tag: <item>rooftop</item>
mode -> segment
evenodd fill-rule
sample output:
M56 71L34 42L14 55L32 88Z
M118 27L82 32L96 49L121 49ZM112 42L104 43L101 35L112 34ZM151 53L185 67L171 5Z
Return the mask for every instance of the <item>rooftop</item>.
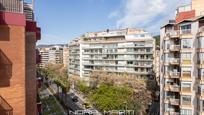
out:
M145 31L141 29L131 28L127 28L125 29L119 29L111 30L107 29L106 31L92 32L88 32L81 37L91 37L89 38L94 37L105 37L120 36L129 35L140 34L148 33L146 32Z

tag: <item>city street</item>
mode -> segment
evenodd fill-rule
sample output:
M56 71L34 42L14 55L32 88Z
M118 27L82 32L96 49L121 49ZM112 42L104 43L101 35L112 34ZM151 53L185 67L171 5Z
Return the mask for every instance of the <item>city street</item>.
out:
M43 86L40 90L39 94L42 102L43 103L42 107L43 105L43 115L50 115L51 113L57 115L66 115L66 113L61 105L56 99L54 96L46 86Z
M84 103L78 96L78 102L73 102L72 99L73 95L74 97L74 93L70 93L70 92L66 94L67 96L66 102L65 102L68 107L71 111L84 110L83 107L83 103ZM56 94L57 91L57 85L53 83L50 85L50 89L51 87ZM60 97L62 95L60 92Z

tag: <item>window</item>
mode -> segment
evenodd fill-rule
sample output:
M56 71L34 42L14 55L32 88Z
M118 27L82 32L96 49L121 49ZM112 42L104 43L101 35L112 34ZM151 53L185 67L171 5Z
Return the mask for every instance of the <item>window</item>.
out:
M181 109L180 111L181 115L192 115L192 110L185 109Z
M180 26L182 31L183 30L191 29L191 24L185 24L187 25L182 25Z
M191 103L191 96L182 96L182 105L190 105ZM186 113L185 115L187 115Z
M164 43L165 47L165 50L168 50L170 47L170 42L169 41L165 41L165 45Z
M181 32L181 34L190 34L191 32L191 24L188 24L180 26Z
M191 68L181 68L182 74L184 76L191 76Z
M133 61L127 61L127 64L133 64Z
M182 83L181 86L183 88L191 88L191 84L189 83Z
M182 48L192 48L192 39L182 39L181 42Z
M184 60L191 60L191 53L182 53L181 55L181 59Z

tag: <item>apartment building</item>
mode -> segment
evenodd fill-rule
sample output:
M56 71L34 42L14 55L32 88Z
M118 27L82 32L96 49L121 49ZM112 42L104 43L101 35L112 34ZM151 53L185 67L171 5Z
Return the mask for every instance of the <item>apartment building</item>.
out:
M192 4L178 7L176 16L175 20L170 21L161 28L161 42L160 46L161 48L160 52L161 56L160 81L160 114L163 115L204 115L204 69L203 67L204 57L204 1L203 0L192 0Z
M63 61L64 67L68 67L69 59L69 50L68 46L64 46L66 47L63 47Z
M40 48L42 49L38 49L40 53L41 59L41 63L38 65L41 67L45 67L45 66L49 61L49 48Z
M139 29L134 29L126 28L128 29L109 30L98 32L89 32L78 38L73 40L69 45L69 67L68 65L69 76L79 76L84 79L88 79L91 73L96 70L118 73L127 73L135 77L145 79L153 77L153 57L154 47L155 41L150 34L143 30Z
M50 45L48 46L43 47L37 49L39 50L41 56L41 60L40 67L44 67L48 64L64 64L64 66L67 66L68 63L67 59L68 61L68 46L66 45Z
M154 59L153 63L154 61L153 66L155 77L156 80L158 85L160 85L160 48L158 47L156 47L154 53L154 57L153 55Z
M38 28L33 16L32 18L33 20L28 19L27 16L30 13L25 13L24 10L28 7L24 5L23 0L0 0L0 115L37 115L36 90L36 56L36 51L35 49L36 41L39 40L41 35L39 26ZM29 9L31 13L34 9Z

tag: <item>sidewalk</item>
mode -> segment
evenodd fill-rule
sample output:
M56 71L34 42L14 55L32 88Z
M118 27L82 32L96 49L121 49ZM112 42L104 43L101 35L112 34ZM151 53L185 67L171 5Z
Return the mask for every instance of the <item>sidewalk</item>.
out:
M50 96L51 94L53 98L54 96L54 99L57 104L60 108L61 110L64 114L65 115L66 115L66 113L64 109L57 99L55 97L52 92L51 92L49 88L47 88L47 89L50 94Z
M61 105L57 100L54 95L50 90L50 89L45 86L43 86L39 92L39 95L43 103L43 114L48 115L52 113L64 115L66 115L66 113L62 106Z

